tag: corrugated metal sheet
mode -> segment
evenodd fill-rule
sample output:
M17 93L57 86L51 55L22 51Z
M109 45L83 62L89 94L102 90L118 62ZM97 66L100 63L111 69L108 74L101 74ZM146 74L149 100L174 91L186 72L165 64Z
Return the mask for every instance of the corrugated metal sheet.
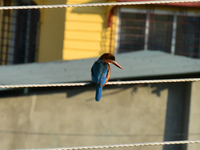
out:
M0 85L19 84L31 84L54 83L76 82L87 81L91 81L91 67L98 58L94 58L90 59L86 59L70 61L61 61L42 63L35 63L19 65L5 66L0 66ZM116 55L116 60L123 68L123 70L120 69L111 64L111 75L110 79L114 80L115 79L145 77L150 77L166 75L172 75L192 73L200 73L200 59L194 59L181 56L176 56L158 51L141 51L137 52L133 52L121 54Z

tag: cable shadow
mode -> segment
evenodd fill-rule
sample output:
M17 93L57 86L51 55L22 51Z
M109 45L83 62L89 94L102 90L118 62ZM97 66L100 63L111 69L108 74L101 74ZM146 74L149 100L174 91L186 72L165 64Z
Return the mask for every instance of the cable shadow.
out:
M52 133L38 132L34 132L18 131L12 131L4 130L0 130L0 134L18 134L31 135L48 136L65 136L74 137L72 136L77 137L77 136L82 137L123 137L121 138L126 137L150 137L165 136L162 134L84 134L68 133ZM177 137L181 136L184 136L184 134L179 133L179 134L177 133L175 134L169 134L167 135ZM200 133L194 133L189 135L193 136L199 136L200 134Z

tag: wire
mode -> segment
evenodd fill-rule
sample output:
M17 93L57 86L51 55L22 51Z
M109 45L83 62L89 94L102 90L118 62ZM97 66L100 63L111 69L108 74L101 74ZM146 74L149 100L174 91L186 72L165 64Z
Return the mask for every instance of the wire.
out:
M200 0L165 0L163 1L150 1L130 2L123 2L103 3L98 3L78 4L71 4L51 5L41 5L21 6L6 6L0 7L0 10L25 9L36 9L55 8L59 8L80 7L85 7L106 6L117 6L134 5L138 5L159 4L179 3L192 2L200 2ZM191 144L200 143L200 140L194 140L192 141L187 140L183 141L179 141L159 142L139 143L131 144L122 144L110 145L90 146L69 147L63 148L48 148L48 150L72 150L93 149L114 148L130 147L149 146L175 145L176 144ZM189 82L200 81L200 78L189 78L185 79L169 79L153 80L149 80L129 81L117 81L108 82L107 85L129 84L135 84L154 83L158 83L179 82ZM0 88L15 88L36 87L51 87L72 86L83 86L91 84L91 82L86 82L82 83L64 83L58 84L60 83L54 84L34 84L14 85L0 85ZM41 149L28 149L31 150L46 150L43 148Z
M111 81L106 84L107 85L115 85L132 84L141 84L158 83L164 83L181 82L195 82L200 81L200 78L185 78L183 79L162 79L148 80L144 80L128 81ZM25 88L42 87L58 87L75 86L82 86L94 84L91 82L84 82L82 83L63 83L47 84L29 84L13 85L0 85L0 88Z
M200 140L194 140L192 141L186 140L184 141L176 141L160 142L156 142L142 143L128 144L124 144L108 145L92 146L82 146L76 147L56 148L51 148L43 149L45 148L39 149L25 149L28 150L74 150L91 149L95 149L112 148L116 148L131 147L148 146L160 146L167 145L184 144L191 144L200 143ZM17 149L20 150L24 150L22 149Z
M139 5L156 4L162 4L177 3L194 2L200 2L200 0L166 0L160 1L162 0L159 0L155 1L147 1L131 2L119 2L103 3L95 3L79 4L68 4L52 5L39 5L23 6L6 6L0 7L0 10L4 10L19 9L36 9L53 8L61 8L78 7L86 7L103 6L117 6L134 5Z

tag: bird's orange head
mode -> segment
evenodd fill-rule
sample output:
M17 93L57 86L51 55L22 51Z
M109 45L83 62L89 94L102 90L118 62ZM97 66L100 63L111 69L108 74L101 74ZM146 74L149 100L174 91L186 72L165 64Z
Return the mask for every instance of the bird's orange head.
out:
M115 56L109 53L105 53L98 59L101 60L102 60L106 62L107 63L111 63L120 68L120 69L124 69L115 61Z

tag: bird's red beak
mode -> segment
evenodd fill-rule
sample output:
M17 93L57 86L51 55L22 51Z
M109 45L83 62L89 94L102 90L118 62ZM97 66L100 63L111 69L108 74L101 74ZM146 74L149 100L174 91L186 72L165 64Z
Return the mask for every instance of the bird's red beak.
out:
M113 64L121 69L124 69L115 61L113 61Z

